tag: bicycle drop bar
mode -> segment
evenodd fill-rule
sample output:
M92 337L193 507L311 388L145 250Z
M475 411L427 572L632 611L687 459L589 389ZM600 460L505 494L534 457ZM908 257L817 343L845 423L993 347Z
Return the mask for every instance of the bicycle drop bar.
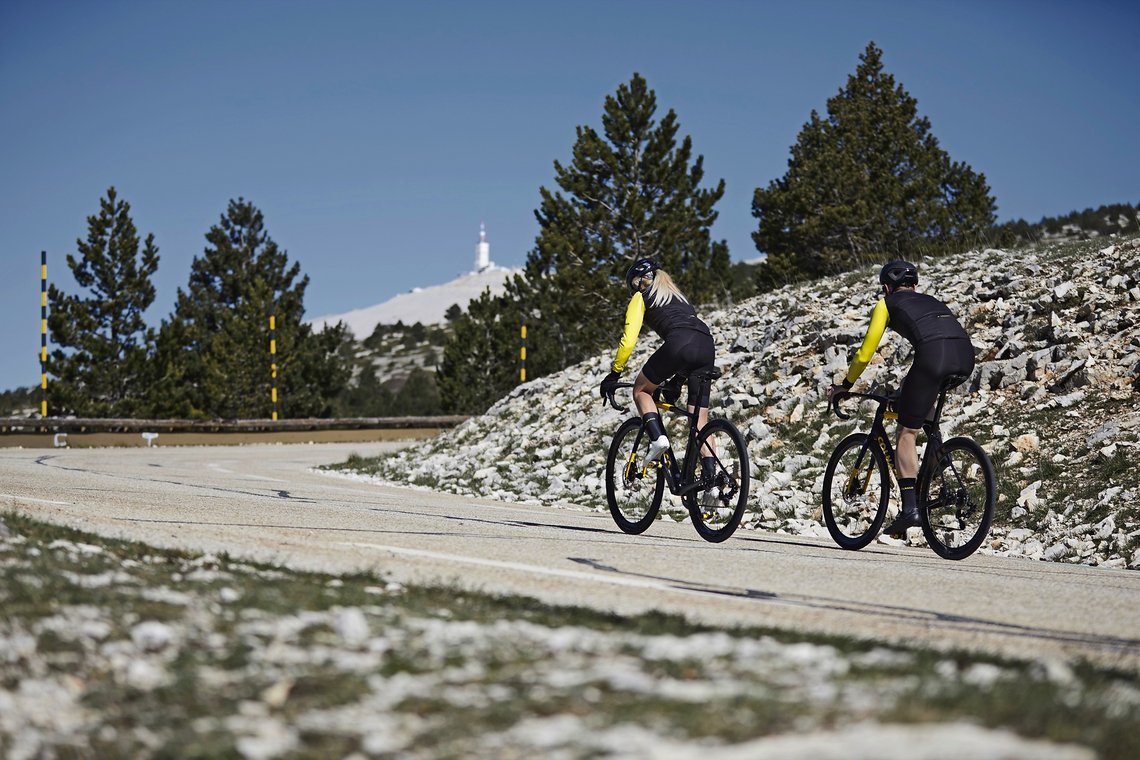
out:
M619 411L625 411L626 407L617 403L613 393L612 392L607 395L606 399L613 408ZM613 386L615 390L621 388L629 388L633 387L633 383L618 383Z
M847 420L851 419L852 415L843 413L840 407L841 402L850 397L854 397L874 401L880 404L887 404L891 402L891 398L877 394L853 392L851 391L842 391L834 394L828 407L842 420Z

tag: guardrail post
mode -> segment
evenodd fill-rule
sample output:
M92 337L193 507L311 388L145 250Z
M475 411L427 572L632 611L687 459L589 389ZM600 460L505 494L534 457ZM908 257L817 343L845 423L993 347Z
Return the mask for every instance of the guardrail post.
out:
M271 419L275 422L278 418L277 370L276 355L275 324L275 315L269 315L270 346L271 370L271 394L272 408Z
M41 399L40 410L42 419L47 417L47 373L46 368L47 352L47 268L46 251L41 251L41 343L40 356L41 378Z
M525 321L521 326L520 368L520 383L524 383L526 380L526 344L527 330Z

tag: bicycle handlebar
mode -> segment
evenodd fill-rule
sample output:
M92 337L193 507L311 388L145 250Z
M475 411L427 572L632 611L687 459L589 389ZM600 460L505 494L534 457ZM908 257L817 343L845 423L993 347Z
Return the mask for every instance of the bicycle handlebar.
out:
M847 391L841 391L834 394L829 405L829 409L835 413L839 419L844 420L850 419L852 415L843 413L840 407L840 403L844 400L850 397L855 397L874 401L881 405L890 403L893 399L889 397L878 394Z
M686 413L677 405L676 401L681 391L681 385L687 381L686 376L679 373L658 385L653 394L654 401L661 409L663 404L668 404L665 408L669 408L678 413ZM623 388L632 388L635 384L631 382L623 382L613 384L610 392L605 395L603 403L608 402L615 409L624 412L625 408L616 402L613 391ZM670 391L674 392L672 396L662 393L671 385Z
M619 411L623 411L627 408L617 403L612 391L606 395L605 400L615 409ZM620 388L629 388L633 387L633 383L616 383L613 387L614 391Z

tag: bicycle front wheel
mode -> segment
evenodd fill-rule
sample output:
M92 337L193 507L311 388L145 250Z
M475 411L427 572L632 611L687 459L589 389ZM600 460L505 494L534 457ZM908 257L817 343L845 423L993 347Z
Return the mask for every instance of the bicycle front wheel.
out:
M746 509L750 485L750 468L746 443L741 433L731 422L723 419L709 420L697 437L696 444L701 455L697 457L683 477L685 483L701 483L700 487L684 496L683 501L700 536L709 542L718 543L730 537L738 527Z
M996 475L991 461L983 449L970 438L958 437L945 442L938 453L938 460L917 485L917 496L922 529L929 546L941 557L952 560L961 560L975 552L986 539L993 519L996 501Z
M649 443L647 437L641 434L642 422L641 418L630 418L623 423L615 434L607 456L606 469L606 490L608 505L612 516L619 529L628 534L639 534L645 531L655 519L662 503L665 481L663 470L663 457L652 463L645 463Z
M879 532L886 516L890 493L888 465L884 454L866 433L853 433L842 440L835 449L827 465L823 482L823 517L829 532L837 544L844 549L857 550L869 544Z

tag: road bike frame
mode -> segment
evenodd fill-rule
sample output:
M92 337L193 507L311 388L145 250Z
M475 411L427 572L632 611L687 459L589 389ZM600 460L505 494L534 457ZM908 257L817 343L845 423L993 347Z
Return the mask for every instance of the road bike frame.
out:
M702 407L696 407L690 412L686 405L661 399L661 390L663 384L654 391L653 397L658 410L686 417L688 421L688 430L683 465L679 466L671 448L664 453L659 461L665 464L664 472L668 489L675 496L684 497L706 484L698 479L691 482L684 482L682 473L696 471L694 458L700 455L696 442L700 431L697 424ZM719 370L697 370L688 377L690 382L695 380L698 384L695 398L702 398L708 395L713 380L720 376ZM635 441L634 452L638 449L646 433L644 421ZM625 412L625 407L621 406L611 395L608 400L615 409ZM631 388L634 383L617 383L614 388ZM649 463L645 469L653 467L658 463ZM626 464L627 468L635 463L632 460ZM723 466L722 462L717 458L717 466ZM711 452L710 456L717 457L717 452Z
M944 441L939 424L948 391L967 378L953 375L943 383L931 415L921 425L928 439L915 483L921 527L928 545L943 558L957 560L967 557L983 544L993 519L996 502L996 474L989 456L977 442L961 435ZM881 395L843 391L834 395L830 405L841 419L851 419L840 410L843 399L851 396L876 402L878 406L869 432L853 432L838 444L825 469L823 485L823 514L829 533L842 548L857 550L873 540L885 516L892 479L899 484L894 450L883 421L897 418L889 398ZM846 469L844 481L832 480L840 466ZM866 498L872 495L877 504L871 512ZM877 472L880 483L876 486L873 482ZM853 460L845 460L849 452Z
M840 402L847 397L863 398L877 402L878 406L866 443L856 460L856 465L851 474L852 478L860 471L869 446L873 442L879 446L885 456L891 476L897 486L899 478L895 458L895 451L885 427L884 420L897 420L897 413L892 407L892 398L876 394L845 391L836 394L832 401L834 410L840 419L850 419L851 415L844 414L840 408ZM941 390L932 415L924 421L922 429L927 438L927 445L922 458L916 482L922 480L933 466L942 445L943 440L939 424L948 389ZM869 470L866 477L872 476Z
M616 429L606 456L606 498L613 520L624 533L637 535L645 531L657 517L666 489L683 503L700 537L717 544L730 537L739 525L747 508L750 477L747 443L742 433L727 419L711 418L699 425L703 407L687 408L676 403L681 391L679 380L687 381L691 389L690 399L701 399L709 393L712 383L721 373L713 366L706 366L689 373L676 376L660 386L651 394L657 410L685 416L689 421L683 462L679 462L672 447L652 462L646 462L649 445L646 421L640 414L627 418ZM626 383L607 388L602 395L614 409L624 412L628 408L615 402L614 390L632 386Z

